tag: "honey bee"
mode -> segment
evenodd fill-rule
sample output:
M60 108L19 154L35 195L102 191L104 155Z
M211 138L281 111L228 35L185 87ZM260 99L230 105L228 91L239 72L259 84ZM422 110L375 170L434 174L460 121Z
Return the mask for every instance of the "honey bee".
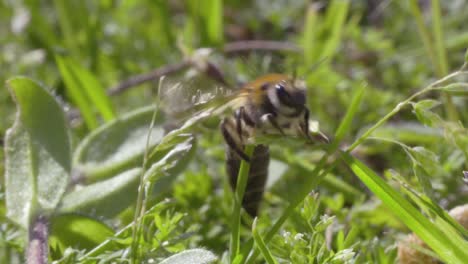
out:
M268 146L261 144L256 145L252 156L248 157L244 152L244 148L249 138L254 138L256 134L277 134L285 136L301 136L313 141L309 128L309 111L306 105L306 87L305 82L284 74L267 74L243 86L239 93L233 101L234 114L223 119L220 126L221 131L227 146L226 155L226 170L229 177L231 187L235 190L241 159L250 162L250 170L242 205L246 212L253 217L257 215L267 178L270 155ZM325 135L312 136L323 142L329 142Z
M254 218L257 214L262 198L267 177L270 158L269 147L264 144L256 144L252 156L248 156L244 151L245 146L258 136L265 135L296 136L303 137L311 141L318 140L322 142L328 142L327 137L320 133L311 136L309 129L309 110L306 105L306 85L304 81L285 74L267 74L245 85L240 90L227 92L222 87L218 87L218 92L224 96L223 100L218 100L217 106L213 107L211 101L215 101L216 92L203 93L196 87L185 87L179 83L171 86L163 95L163 99L172 106L167 108L173 113L186 110L186 105L192 105L191 109L200 109L196 107L200 105L202 110L193 112L191 116L223 115L228 109L230 114L222 119L220 126L221 133L227 146L226 151L226 169L231 187L235 191L241 159L250 163L250 169L242 205L246 212ZM196 89L194 96L186 96L189 88Z

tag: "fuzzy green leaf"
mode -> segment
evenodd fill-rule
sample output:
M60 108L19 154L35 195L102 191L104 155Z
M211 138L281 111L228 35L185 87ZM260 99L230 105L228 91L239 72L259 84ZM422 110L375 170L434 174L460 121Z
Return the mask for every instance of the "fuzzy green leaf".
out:
M92 182L114 176L128 169L141 166L142 158L146 148L146 140L150 125L154 107L145 107L118 118L95 130L82 140L75 151L73 160L74 168L87 182ZM151 139L148 146L151 149L159 143L163 137L164 131L162 124L163 119L159 113L156 122L151 132Z
M196 148L196 142L194 137L189 134L179 134L173 137L165 137L161 143L155 148L154 152L150 155L149 160L151 162L156 162L146 171L144 176L145 180L156 182L153 186L153 193L157 195L165 192L170 189L172 183L176 180L176 176L183 170L185 169L191 159Z
M28 227L30 218L38 211L53 211L59 203L68 183L71 167L71 152L69 132L63 111L54 98L39 84L27 78L19 77L11 79L7 82L18 109L14 125L6 132L5 149L5 176L7 215L11 219L23 227Z
M207 250L203 249L189 249L191 250L186 250L176 254L160 262L160 264L206 264L211 263L217 260L217 257L211 252Z
M124 172L110 179L102 181L83 187L79 187L65 196L59 210L62 212L78 212L83 213L96 214L99 216L111 217L118 213L122 210L126 208L136 200L137 193L140 176L142 172L141 168L136 168Z

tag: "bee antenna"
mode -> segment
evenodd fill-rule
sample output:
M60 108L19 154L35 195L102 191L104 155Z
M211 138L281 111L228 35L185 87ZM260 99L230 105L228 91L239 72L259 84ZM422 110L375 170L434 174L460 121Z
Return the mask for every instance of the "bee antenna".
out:
M316 70L321 64L327 60L328 60L328 57L323 57L311 65L307 71L303 74L301 74L301 78L305 78L308 74ZM294 82L298 77L298 64L296 60L292 63L293 67L292 78Z
M293 68L293 73L292 78L293 76L293 81L295 81L297 79L298 75L298 68L296 67Z
M322 58L316 62L312 64L305 74L306 75L316 70L321 64L327 60L328 60L328 56L327 58L326 56Z

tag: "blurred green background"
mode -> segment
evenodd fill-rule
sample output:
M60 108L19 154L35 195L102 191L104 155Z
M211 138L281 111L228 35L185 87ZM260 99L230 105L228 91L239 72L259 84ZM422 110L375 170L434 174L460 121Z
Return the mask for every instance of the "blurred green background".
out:
M361 106L342 145L347 146L359 135L408 97L432 82L463 66L468 42L468 2L463 0L451 1L380 1L376 0L332 1L278 0L236 1L232 0L180 1L147 0L139 1L34 1L1 0L0 5L0 84L14 76L23 75L43 83L63 104L67 110L76 143L94 128L83 120L59 67L57 56L69 59L92 74L98 86L107 91L131 77L192 58L200 48L212 48L212 54L206 58L219 69L234 88L267 72L297 73L308 83L308 104L312 119L319 121L321 131L331 136L337 128L353 96L365 86L365 94ZM427 121L427 116L409 108L400 112L372 135L385 139L366 141L353 153L397 188L401 187L397 179L404 181L417 191L428 194L414 167L424 167L424 175L431 184L430 197L445 210L468 201L467 188L462 182L462 170L468 170L467 97L432 92L419 99L433 99L441 104L427 110L443 121L436 123ZM295 239L294 234L307 233L308 226L319 224L325 214L336 216L334 224L328 225L333 235L342 236L350 230L360 234L346 242L357 254L356 263L394 263L396 256L396 240L408 231L344 166L337 166L331 173L331 177L319 187L320 198L316 198L316 215L304 222L304 204L285 226L285 233L277 235L272 243L273 254L283 260L299 263L305 260L295 255L306 255L312 245ZM169 197L174 198L171 214L184 213L186 221L177 224L178 233L169 235L163 239L181 240L162 250L159 244L154 255L166 256L185 248L204 247L222 256L228 251L229 191L223 173L223 142L216 129L201 129L198 152L190 168L181 175ZM262 210L262 226L268 226L281 212L308 170L299 166L287 166L303 161L316 162L322 151L307 152L298 147L284 150L273 146L272 153L277 167ZM118 116L156 101L157 78L108 97ZM4 138L6 129L14 122L15 106L4 84L0 92L0 138ZM0 260L21 259L20 254L24 249L12 234L17 230L11 225L2 227L2 239L12 251L4 254ZM286 47L267 50L265 46L245 51L228 50L251 40L267 40ZM182 79L186 69L169 73L168 78ZM3 175L3 148L0 154L0 174ZM0 219L5 219L5 206L1 205ZM4 205L4 187L0 187L0 199ZM333 242L328 249L344 249ZM201 84L191 82L194 88ZM466 77L456 81L466 81Z

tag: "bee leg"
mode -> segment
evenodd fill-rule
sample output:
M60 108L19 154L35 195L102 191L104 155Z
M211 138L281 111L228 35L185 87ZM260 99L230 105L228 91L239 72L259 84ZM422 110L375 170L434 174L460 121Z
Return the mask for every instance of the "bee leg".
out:
M237 109L234 114L236 122L236 130L238 134L240 140L242 144L243 143L242 126L242 120L243 116L245 113L244 107L241 107Z
M223 119L222 123L221 124L221 130L223 137L227 144L239 157L248 162L250 162L250 157L249 159L248 155L243 152L236 143L229 130L227 126L227 119Z
M304 119L303 123L300 126L301 130L305 135L306 138L312 142L314 142L314 139L324 143L329 143L329 139L325 135L320 132L316 133L315 132L313 136L312 137L309 128L309 110L306 108L305 110Z
M303 123L300 124L300 127L305 136L308 140L313 141L313 140L310 134L309 127L309 116L310 114L308 109L306 108L305 107L305 111Z
M234 116L235 114L237 132L242 143L244 143L243 138L244 140L245 135L242 133L246 131L243 131L244 125L247 129L247 127L251 128L255 128L255 123L247 113L244 107L242 106L236 110Z
M284 136L286 135L282 129L277 122L274 115L270 113L269 113L262 116L262 120L265 122L268 122Z

